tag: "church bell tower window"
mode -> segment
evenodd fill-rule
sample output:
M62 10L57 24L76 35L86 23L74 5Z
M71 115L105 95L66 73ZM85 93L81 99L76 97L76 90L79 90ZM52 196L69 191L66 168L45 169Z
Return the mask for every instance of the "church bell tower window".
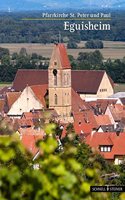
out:
M53 70L54 80L54 84L56 87L57 83L57 70L55 69Z
M55 104L56 106L58 102L58 98L56 93L55 95Z

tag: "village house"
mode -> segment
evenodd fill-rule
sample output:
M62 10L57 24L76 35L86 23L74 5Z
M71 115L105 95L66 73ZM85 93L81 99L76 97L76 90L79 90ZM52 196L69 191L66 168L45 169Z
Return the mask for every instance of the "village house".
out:
M45 134L40 128L39 124L44 120L44 122L55 121L58 123L62 132L61 138L66 137L66 129L69 123L71 123L76 134L83 138L85 142L99 153L107 160L119 165L123 161L125 153L124 143L125 137L125 133L123 133L125 129L125 122L124 115L125 117L124 99L115 99L107 98L114 93L113 88L113 82L103 69L99 71L91 70L72 70L66 51L64 44L56 44L51 57L48 70L18 70L14 80L12 88L8 91L8 89L1 94L0 105L0 113L4 111L9 118L18 125L18 128L20 139L26 148L27 148L35 157L40 150L35 146L35 142L44 138Z
M116 165L121 164L123 162L125 154L125 133L115 132L110 133L112 132L98 133L96 132L89 135L85 138L85 142L93 149L99 153L107 160L115 164Z
M19 133L20 139L25 148L31 153L32 153L33 156L35 156L39 150L40 149L36 146L36 142L40 140L43 140L45 136L45 134L43 130L35 130L31 128L27 128L23 129L21 127L18 131Z
M34 109L38 110L42 109L46 107L46 101L45 97L47 93L47 90L48 86L46 85L38 85L36 86L26 86L26 88L22 92L11 92L8 94L7 92L7 104L8 110L7 114L9 117L13 117L20 118L24 112L29 112ZM16 94L15 96L13 95Z
M121 120L125 125L125 106L124 106L120 104L111 105L113 104L109 105L108 104L107 110L106 108L105 114L108 115L112 123L113 124L117 126Z

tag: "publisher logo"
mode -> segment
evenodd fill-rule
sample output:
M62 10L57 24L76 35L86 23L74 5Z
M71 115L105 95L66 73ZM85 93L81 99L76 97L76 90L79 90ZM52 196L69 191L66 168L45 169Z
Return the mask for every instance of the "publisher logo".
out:
M91 186L90 189L91 192L125 192L125 186Z

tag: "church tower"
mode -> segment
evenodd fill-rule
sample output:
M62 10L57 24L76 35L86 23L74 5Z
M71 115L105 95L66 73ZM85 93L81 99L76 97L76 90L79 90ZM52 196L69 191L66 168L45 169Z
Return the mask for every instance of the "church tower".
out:
M64 121L70 119L71 115L71 68L70 64L64 44L56 44L53 50L48 70L49 91L49 108L54 108L57 112L62 120Z

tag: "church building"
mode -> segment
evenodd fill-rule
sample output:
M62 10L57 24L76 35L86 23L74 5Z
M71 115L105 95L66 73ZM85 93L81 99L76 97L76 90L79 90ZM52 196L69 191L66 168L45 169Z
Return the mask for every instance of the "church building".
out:
M102 70L98 71L94 70L72 70L64 44L55 44L50 61L49 65L48 70L32 70L26 69L18 70L13 83L13 90L16 92L21 92L24 94L19 96L19 98L22 98L27 99L24 102L27 101L31 103L26 105L32 105L32 108L29 106L27 110L22 109L22 105L17 105L15 101L15 108L13 105L13 109L20 107L21 112L27 112L35 108L35 104L33 107L32 99L28 98L36 93L30 95L26 92L25 88L29 86L47 85L46 86L49 102L49 109L55 109L61 119L64 119L64 121L72 121L72 114L79 111L84 109L84 103L83 103L86 98L106 98L114 93L113 88L113 82L106 72ZM37 95L33 97L38 100L40 96L44 94L37 90ZM37 109L45 106L42 100L41 104L36 103ZM23 103L23 99L19 100L18 98L18 101ZM29 95L27 98L27 94ZM43 93L46 94L46 92Z

